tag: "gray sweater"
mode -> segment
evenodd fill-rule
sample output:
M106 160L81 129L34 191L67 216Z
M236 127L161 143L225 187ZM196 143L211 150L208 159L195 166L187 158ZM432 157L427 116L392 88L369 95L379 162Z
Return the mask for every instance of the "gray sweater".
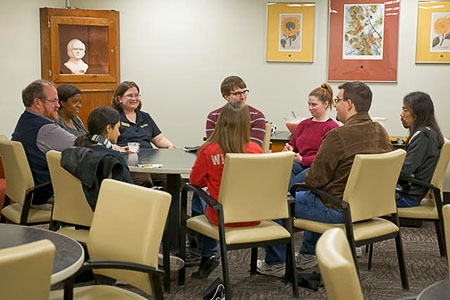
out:
M440 148L443 146L439 144L438 134L433 130L428 127L419 128L410 139L406 148L407 153L405 159L401 172L401 176L408 177L412 176L417 179L430 183L440 154ZM409 185L403 182L402 181L400 193L420 202L426 194L428 189L416 184Z

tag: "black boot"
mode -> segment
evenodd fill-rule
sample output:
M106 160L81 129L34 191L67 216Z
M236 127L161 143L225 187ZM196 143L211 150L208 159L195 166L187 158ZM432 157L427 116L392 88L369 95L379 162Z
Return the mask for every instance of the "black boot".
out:
M213 255L209 257L202 256L198 271L192 273L190 277L197 278L207 278L212 271L217 267L219 263L219 258L215 255Z

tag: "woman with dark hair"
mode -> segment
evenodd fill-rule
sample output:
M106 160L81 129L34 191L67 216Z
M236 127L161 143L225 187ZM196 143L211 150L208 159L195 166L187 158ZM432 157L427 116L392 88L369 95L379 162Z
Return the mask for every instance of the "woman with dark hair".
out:
M328 83L324 83L320 86L312 90L308 96L308 108L312 116L299 123L290 141L285 146L283 151L293 151L295 156L290 180L289 189L296 183L304 182L307 171L315 158L324 136L330 130L338 127L338 124L328 116L327 111L332 109L333 105L332 96L333 98L333 92L331 87Z
M434 107L431 97L427 94L422 92L413 92L406 95L403 100L402 111L400 115L403 126L409 130L409 134L405 149L407 152L400 176L401 178L414 176L414 178L430 183L440 154L440 150L444 142L443 136L435 118ZM399 188L396 194L397 207L407 207L418 206L423 198L426 194L428 189L415 184L409 184L407 181L399 180Z
M225 156L228 153L264 153L258 144L250 141L250 114L248 106L242 102L238 101L229 101L222 109L212 134L208 139L201 147L198 152L197 158L190 174L190 182L195 185L201 187L207 187L211 197L217 201L224 164ZM219 263L218 259L215 255L217 251L217 245L216 241L206 236L199 235L198 240L198 247L201 253L202 257L198 271L192 273L191 276L197 278L206 278ZM195 193L192 199L192 209L193 215L205 214L208 219L212 224L217 225L217 212L210 207ZM257 223L231 224L225 224L225 226L246 226L256 224Z
M167 148L171 149L176 147L164 135L159 128L150 115L146 112L141 111L142 103L140 99L140 90L137 84L132 81L124 81L116 88L112 103L112 107L120 113L120 135L116 144L122 147L127 146L129 142L135 142L139 143L141 148L153 148L151 142L159 148ZM151 187L155 184L165 186L166 180L165 174L153 174L132 172L131 175L135 184L147 187Z
M59 103L60 106L58 110L58 125L73 135L78 136L86 134L86 130L82 121L78 116L79 112L81 108L82 94L81 90L74 86L69 84L63 84L57 88Z
M120 136L117 143L120 146L127 146L127 142L138 142L142 148L152 148L151 142L159 148L176 148L162 133L154 121L148 113L141 111L142 103L140 97L140 90L137 84L132 81L124 81L116 88L112 103L113 108L119 111L121 124L120 125Z
M112 144L116 144L118 136L120 136L119 127L119 113L115 110L109 107L100 106L96 108L89 114L87 123L88 129L88 133L77 138L74 143L75 146L88 147L95 151L105 152L115 157L127 172L124 173L122 181L130 183L133 183L128 170L128 166L121 154L117 151L112 149Z

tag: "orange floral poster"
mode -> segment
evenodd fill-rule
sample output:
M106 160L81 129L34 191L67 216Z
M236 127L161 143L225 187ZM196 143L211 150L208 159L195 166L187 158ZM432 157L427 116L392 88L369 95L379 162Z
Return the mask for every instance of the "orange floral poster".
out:
M349 80L392 82L397 81L398 41L399 11L399 1L371 0L330 0L330 23L329 46L328 81L351 81Z
M305 62L313 62L314 25L315 3L268 3L267 18L267 61Z
M450 63L450 2L446 1L434 1L432 2L418 1L418 18L417 35L416 58L416 63Z

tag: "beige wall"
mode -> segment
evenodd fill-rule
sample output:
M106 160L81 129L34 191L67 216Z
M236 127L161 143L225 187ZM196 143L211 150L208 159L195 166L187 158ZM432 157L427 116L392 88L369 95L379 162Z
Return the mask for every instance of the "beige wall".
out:
M265 58L265 40L266 0L195 0L191 1L171 0L72 0L70 5L85 9L112 9L120 11L121 80L135 80L141 87L144 110L150 112L162 130L178 147L201 144L204 133L205 118L208 112L224 104L219 89L221 80L228 75L236 74L244 78L250 90L248 102L265 113L267 119L275 123L279 129L285 130L283 117L289 116L292 109L300 116L308 116L306 104L308 93L327 79L327 63L328 1L316 0L314 63L266 63ZM2 46L0 50L2 91L0 117L0 133L10 136L17 119L23 108L20 98L21 89L27 84L40 76L39 7L63 7L64 1L23 0L14 2L0 1L0 38ZM435 103L438 121L445 136L450 136L450 119L446 116L450 110L450 103L446 88L450 82L450 65L438 64L415 64L415 53L417 1L401 1L400 17L398 83L370 83L374 96L371 112L372 116L387 117L386 128L391 135L406 135L399 118L402 97L408 92L420 90L430 93ZM336 92L338 83L332 83Z

